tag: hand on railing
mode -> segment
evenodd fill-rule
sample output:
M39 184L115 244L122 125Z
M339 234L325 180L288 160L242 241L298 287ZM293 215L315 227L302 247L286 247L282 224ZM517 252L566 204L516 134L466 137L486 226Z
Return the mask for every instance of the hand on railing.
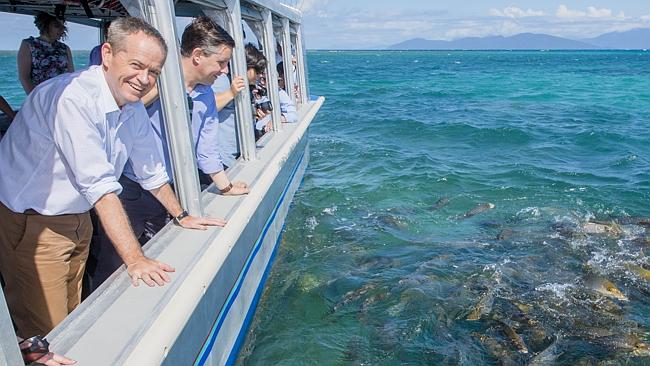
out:
M139 281L141 280L150 287L159 286L164 286L164 284L172 281L167 272L175 272L175 269L169 265L143 256L142 256L130 263L126 263L128 273L131 278L133 286L136 287L139 285Z
M41 365L52 366L71 365L76 363L76 361L50 351L49 344L45 338L41 336L33 336L33 337L23 340L17 336L19 343L19 347L24 360L27 365Z
M200 217L189 215L178 221L178 225L184 228L202 230L207 230L209 226L218 226L222 227L226 225L227 220L220 218Z
M224 192L222 189L222 195L228 196L232 196L248 194L250 191L248 186L245 182L239 181L234 181L236 182L232 182L232 187L228 190Z

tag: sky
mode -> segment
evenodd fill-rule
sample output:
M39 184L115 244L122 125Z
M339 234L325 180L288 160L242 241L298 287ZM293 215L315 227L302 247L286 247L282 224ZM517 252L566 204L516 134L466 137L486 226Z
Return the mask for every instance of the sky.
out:
M465 37L502 35L507 36L526 32L547 34L574 39L591 38L607 32L628 30L635 28L650 28L650 0L585 1L553 0L536 1L522 0L501 1L493 0L406 0L398 1L366 0L299 0L297 6L302 8L307 49L348 49L385 48L390 45L414 38L421 38L433 40L451 40Z
M375 0L286 0L302 11L306 45L308 49L381 49L412 38L421 38L433 40L449 40L473 36L512 35L525 32L542 33L574 39L590 38L608 32L650 27L650 0L586 1L572 0L546 1L518 0L505 1L497 0L409 0L397 1ZM16 50L23 38L37 34L31 17L0 13L0 27L4 35L0 38L0 50ZM73 50L91 49L98 41L97 31L90 27L70 24L69 38L65 41Z

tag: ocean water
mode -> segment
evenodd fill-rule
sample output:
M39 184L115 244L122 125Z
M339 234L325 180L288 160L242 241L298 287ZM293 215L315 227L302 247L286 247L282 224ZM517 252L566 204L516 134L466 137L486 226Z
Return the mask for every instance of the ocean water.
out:
M239 365L422 365L561 364L644 365L650 363L650 288L647 228L650 215L650 52L334 52L321 51L308 53L311 93L328 99L310 128L311 162L288 216L281 246L239 359ZM25 99L16 77L15 52L0 52L0 93L16 107ZM75 66L85 67L88 52L75 53ZM495 207L471 216L465 213L488 202Z
M14 109L19 109L25 98L25 94L19 81L18 80L16 59L17 51L0 51L0 96L4 97ZM73 62L76 69L84 68L88 66L89 55L89 51L73 51Z
M644 218L650 216L650 52L447 52L318 51L308 53L311 93L327 99L310 129L311 162L288 216L282 242L239 360L239 365L449 365L532 364L590 365L649 364L650 322L650 246ZM472 216L464 213L488 202L495 206Z

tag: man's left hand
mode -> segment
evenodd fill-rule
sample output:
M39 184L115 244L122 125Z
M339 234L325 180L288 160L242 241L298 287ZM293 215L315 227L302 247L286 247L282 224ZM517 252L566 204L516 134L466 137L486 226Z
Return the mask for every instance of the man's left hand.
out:
M202 230L206 230L210 226L218 226L222 227L226 225L227 220L219 218L199 217L190 215L180 220L179 224L184 228Z

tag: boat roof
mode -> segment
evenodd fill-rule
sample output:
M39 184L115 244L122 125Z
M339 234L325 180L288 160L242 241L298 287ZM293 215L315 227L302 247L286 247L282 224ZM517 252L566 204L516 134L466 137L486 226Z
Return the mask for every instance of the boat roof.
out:
M71 22L93 26L99 26L101 21L129 15L123 1L117 0L51 0L47 1L31 0L0 0L0 12L16 13L27 15L36 15L40 10L62 17ZM256 19L262 9L269 9L274 15L287 18L293 23L300 23L301 11L277 1L265 0L241 0L242 15ZM193 17L198 15L205 9L227 9L225 0L179 0L174 2L176 15L182 17Z

